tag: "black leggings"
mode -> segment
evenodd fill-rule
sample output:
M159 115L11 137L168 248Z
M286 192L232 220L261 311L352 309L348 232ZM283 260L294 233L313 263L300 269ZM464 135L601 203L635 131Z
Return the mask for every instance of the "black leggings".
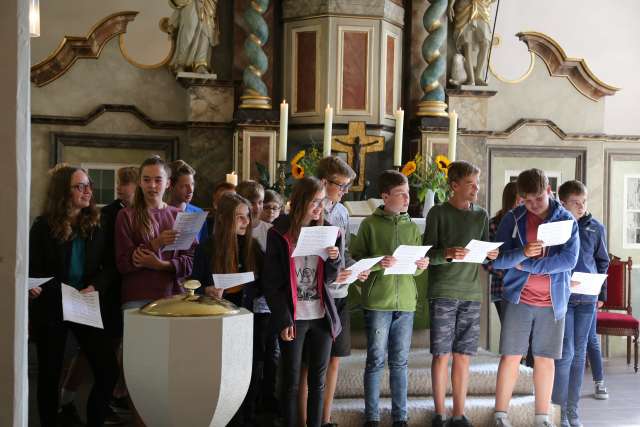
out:
M92 370L94 381L87 404L87 426L93 427L103 425L109 401L118 376L118 366L111 338L101 329L49 318L34 325L36 334L36 343L38 359L38 387L37 391L38 405L41 426L45 427L57 425L60 383L67 335L68 329L73 333Z
M305 343L308 348L309 357L307 411L307 427L320 427L322 420L323 400L326 372L331 352L332 338L326 318L312 320L299 320L295 322L295 340L287 342L280 340L283 391L282 404L285 427L296 427L298 419L298 394L300 371Z

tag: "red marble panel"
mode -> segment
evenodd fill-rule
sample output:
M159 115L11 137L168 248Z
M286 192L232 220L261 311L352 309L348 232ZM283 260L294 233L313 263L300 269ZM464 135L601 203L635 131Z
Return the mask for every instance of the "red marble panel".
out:
M366 110L367 93L368 59L368 32L354 31L345 31L343 34L343 48L342 93L342 109L347 110Z
M249 152L244 154L250 156L250 179L259 181L260 175L256 165L256 161L267 167L269 166L269 146L270 138L267 136L249 136Z
M294 109L295 112L314 112L316 109L316 43L317 31L302 31L295 33L297 50L296 53L297 62L296 67L296 105Z
M386 42L387 43L386 50L386 80L385 87L386 91L385 96L385 114L393 114L394 102L394 76L395 54L395 39L388 34Z

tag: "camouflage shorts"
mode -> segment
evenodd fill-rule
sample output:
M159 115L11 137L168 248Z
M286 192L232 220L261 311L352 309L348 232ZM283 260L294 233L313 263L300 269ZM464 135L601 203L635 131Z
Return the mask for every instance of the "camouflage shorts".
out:
M468 355L476 355L480 333L480 313L481 303L477 301L466 301L444 298L435 298L430 300L430 353L436 355L447 354L451 352Z

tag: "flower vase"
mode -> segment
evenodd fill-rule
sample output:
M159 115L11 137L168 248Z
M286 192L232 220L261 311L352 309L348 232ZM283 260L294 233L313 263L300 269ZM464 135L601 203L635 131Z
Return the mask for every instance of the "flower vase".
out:
M427 190L425 195L424 206L423 204L422 218L426 218L429 211L434 205L435 203L435 192L432 190Z

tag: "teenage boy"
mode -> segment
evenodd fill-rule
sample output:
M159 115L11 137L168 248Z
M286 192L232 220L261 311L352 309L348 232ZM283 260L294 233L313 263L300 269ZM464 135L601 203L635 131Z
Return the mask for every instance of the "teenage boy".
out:
M552 198L548 179L543 171L538 169L528 169L519 174L517 181L518 193L523 198L524 204L507 213L501 222L495 240L504 242L498 257L494 262L494 267L505 270L503 299L505 303L504 317L500 339L500 351L501 355L496 386L495 427L511 427L507 415L509 404L518 375L521 358L526 355L531 335L531 349L534 359L535 427L552 427L549 414L554 375L554 359L561 358L565 318L570 292L570 281L571 271L577 263L580 247L578 226L573 217L560 203ZM568 220L573 221L571 236L565 244L545 247L543 242L537 239L539 224Z
M170 164L171 174L169 185L169 199L168 204L188 213L198 212L202 212L202 209L190 203L193 198L195 187L195 183L194 179L196 172L191 166L182 160L176 160ZM204 224L198 235L198 242L203 241L207 236L207 228Z
M600 296L572 293L569 299L566 316L562 352L562 358L555 361L556 372L553 386L552 401L561 406L561 427L582 427L578 414L578 405L584 373L586 351L590 330L595 316L598 300L604 301L606 293L606 282L601 289ZM580 242L580 251L577 263L573 271L588 273L607 274L609 263L604 226L587 211L587 189L580 181L572 180L562 184L557 192L563 206L571 213L578 223Z
M407 426L407 361L411 343L413 323L417 300L415 281L413 275L384 275L384 269L394 266L397 260L391 255L399 245L421 245L422 238L420 230L407 213L410 199L407 178L398 171L388 170L381 173L379 180L379 188L384 204L376 209L372 215L364 219L358 231L357 237L352 240L350 247L351 257L356 260L384 255L378 266L373 267L369 278L365 281L362 294L367 342L367 354L364 381L366 427L377 427L380 421L379 406L380 384L387 351L390 376L393 427ZM428 266L429 262L428 258L421 258L415 262L418 268L416 275L421 274Z
M480 312L483 289L480 282L479 271L480 264L460 262L469 251L464 247L473 239L489 241L489 220L487 212L476 204L479 187L480 169L464 160L450 163L448 170L448 181L452 194L448 201L433 207L428 213L424 244L433 246L429 253L431 264L429 273L430 333L430 349L433 359L431 368L435 414L432 420L432 427L448 425L455 427L471 426L470 421L463 415L469 379L470 358L477 353L480 330ZM453 395L453 417L451 423L446 423L445 397L448 384L448 362L453 352L451 376ZM498 256L498 249L487 253L487 259L492 260Z

